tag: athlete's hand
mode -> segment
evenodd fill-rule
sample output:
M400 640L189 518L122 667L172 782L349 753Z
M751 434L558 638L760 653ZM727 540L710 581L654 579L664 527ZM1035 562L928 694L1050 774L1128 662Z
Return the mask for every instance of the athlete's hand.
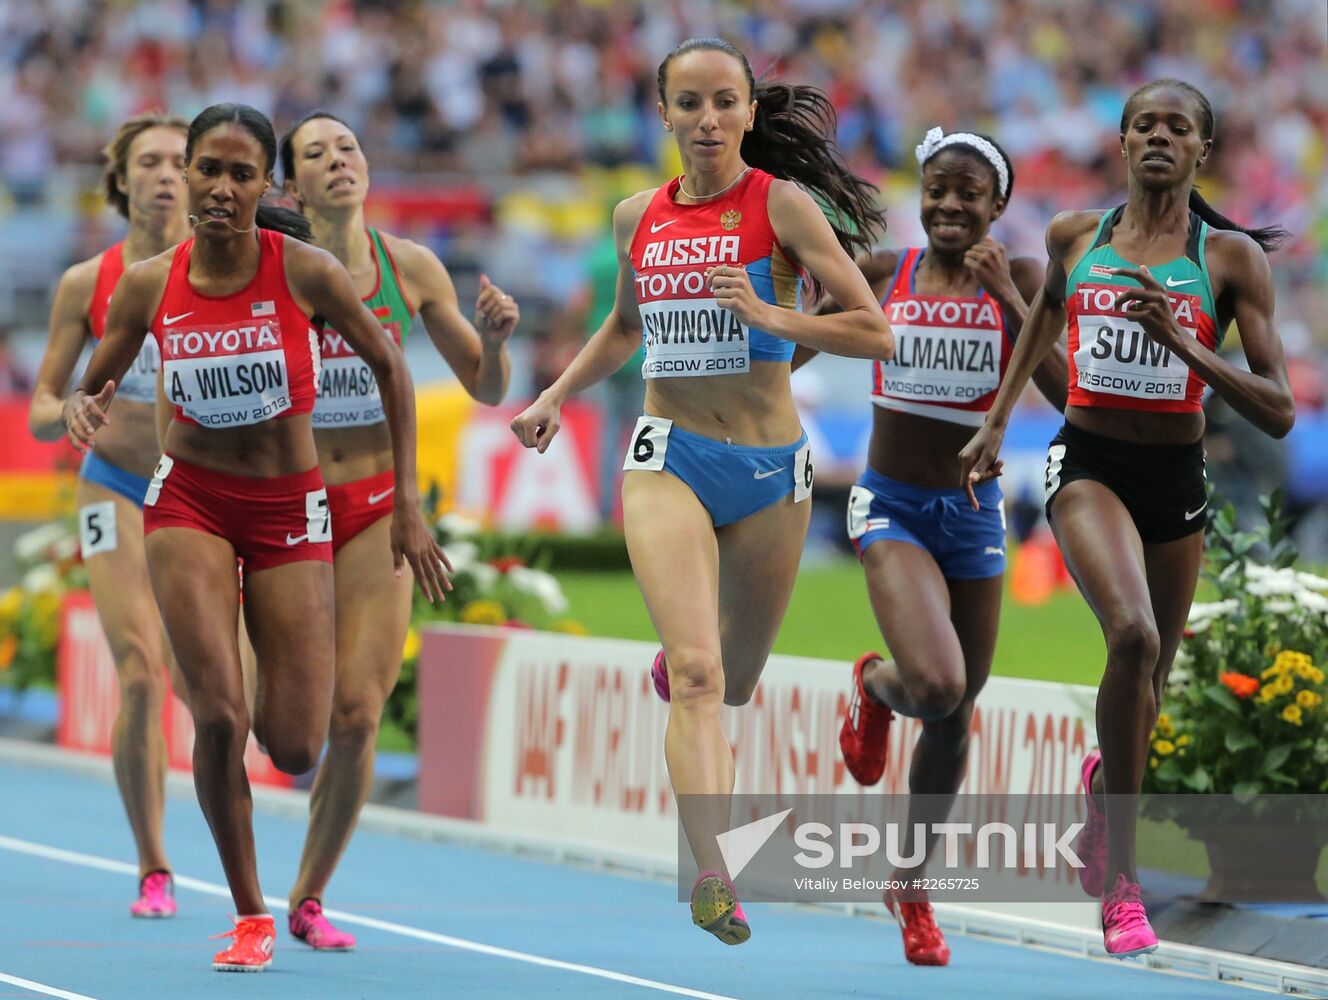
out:
M716 266L705 271L705 280L712 291L718 304L732 312L739 322L747 326L760 326L759 317L768 306L756 293L745 268L730 266Z
M487 344L494 347L501 345L513 332L520 319L519 306L513 297L503 292L501 288L492 284L486 274L481 274L480 289L475 308L475 323L477 331Z
M92 397L78 390L63 403L63 416L68 438L80 453L85 453L95 447L94 436L98 428L111 422L107 412L116 390L116 383L109 379L99 393Z
M971 506L975 511L980 510L980 504L975 494L975 488L979 483L1001 476L1004 462L999 457L1004 434L1003 428L994 428L984 423L960 452L959 457L961 471L960 486L965 489Z
M404 563L409 562L419 588L431 603L445 601L445 592L453 589L449 576L452 571L452 565L430 532L420 513L417 502L408 500L395 504L390 538L396 575L402 575Z
M542 395L511 421L510 428L524 447L537 449L538 453L544 453L560 427L560 418L561 404Z
M964 253L964 265L987 292L999 301L1004 301L1019 294L1014 284L1004 246L988 235Z
M1116 298L1116 306L1124 311L1126 315L1138 322L1151 339L1164 346L1175 349L1188 338L1177 322L1163 286L1151 273L1146 266L1141 265L1137 268L1110 268L1111 273L1138 281L1141 288L1127 288Z

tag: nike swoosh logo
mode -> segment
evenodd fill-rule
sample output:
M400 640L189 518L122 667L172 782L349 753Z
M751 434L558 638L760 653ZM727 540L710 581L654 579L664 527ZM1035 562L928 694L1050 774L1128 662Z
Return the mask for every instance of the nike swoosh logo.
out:
M651 227L651 233L653 234L678 221L676 218L662 223L657 224L652 222Z
M774 475L785 470L786 467L780 467L776 469L763 472L759 471L754 471L754 479L758 480L762 480Z
M1178 281L1173 279L1170 275L1166 280L1166 286L1169 288L1182 286L1191 283L1197 282L1200 279L1187 279Z
M288 546L292 546L308 540L308 536L304 535L294 536L288 533L286 539L286 543Z
M394 486L381 493L377 494L370 494L367 498L367 505L374 505L391 495L394 491Z
M1199 515L1202 511L1206 509L1207 503L1206 502L1193 512L1185 512L1184 517L1186 521L1188 521Z
M192 315L192 310L175 316L163 316L163 325L171 325Z

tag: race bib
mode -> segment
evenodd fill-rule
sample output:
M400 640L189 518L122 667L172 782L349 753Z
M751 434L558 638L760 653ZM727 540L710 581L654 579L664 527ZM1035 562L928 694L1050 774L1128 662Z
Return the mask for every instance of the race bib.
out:
M310 543L323 543L332 541L331 520L326 487L318 490L307 492L306 499L307 538Z
M238 426L255 423L278 416L291 408L291 396L281 326L275 316L240 325L227 324L170 328L161 334L162 359L167 399L200 425L212 427Z
M322 370L317 380L317 395L312 417L313 425L320 429L372 425L385 419L378 385L371 369L354 351L340 334L329 329L324 331L321 341ZM399 346L401 342L400 324L394 322L383 325L384 333Z
M624 471L658 471L663 469L670 431L673 423L671 419L650 415L641 415L633 432L630 445L623 466Z
M173 467L173 458L163 453L155 469L144 499L144 506L155 506L167 478Z
M78 520L81 556L85 560L96 554L113 551L118 547L116 512L116 505L112 500L85 505L78 510Z
M157 377L161 362L160 350L154 337L149 336L144 339L142 346L131 366L117 386L116 397L143 404L156 404Z
M997 390L1000 383L1001 340L1002 332L997 326L992 328L935 326L891 323L897 348L891 361L878 362L878 393L923 403L967 404Z
M1168 348L1154 341L1136 320L1116 307L1115 302L1126 286L1079 284L1074 293L1079 346L1074 355L1078 387L1093 392L1143 399L1185 400L1191 372L1187 365ZM1188 334L1197 338L1201 301L1199 296L1167 294L1178 324Z
M713 298L699 299L675 299L641 305L645 355L642 372L644 378L703 376L747 373L750 369L749 329Z
M808 499L812 493L814 478L814 472L812 462L810 444L805 444L795 453L794 462L794 503Z

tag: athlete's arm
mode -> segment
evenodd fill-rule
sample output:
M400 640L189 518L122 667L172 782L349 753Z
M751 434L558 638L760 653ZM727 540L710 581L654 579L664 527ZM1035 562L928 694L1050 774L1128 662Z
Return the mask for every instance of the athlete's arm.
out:
M323 317L370 367L378 384L391 439L395 474L394 511L391 538L395 566L399 575L405 560L409 562L422 591L432 601L445 599L444 591L452 588L446 572L452 569L420 516L416 469L416 433L413 383L402 353L384 333L379 322L361 300L347 271L329 252L289 238L285 241L286 278L292 294L306 313Z
M1119 268L1115 273L1138 280L1142 288L1122 294L1121 301L1139 304L1128 310L1151 337L1174 352L1237 411L1265 432L1280 439L1290 432L1295 420L1295 403L1288 384L1283 347L1273 327L1274 290L1267 256L1247 234L1229 232L1211 233L1206 250L1222 289L1220 299L1235 322L1250 371L1243 371L1180 329L1162 286L1145 268Z
M709 280L719 305L730 309L740 321L797 344L843 356L888 360L894 353L894 336L860 269L840 245L822 211L808 193L789 181L773 181L768 193L768 213L777 241L819 280L826 292L843 310L837 314L813 315L764 302L757 296L745 269L723 265L709 270Z
M1068 367L1066 349L1061 336L1056 341L1039 363L1032 376L1032 380L1046 400L1059 411L1064 412L1068 394ZM1047 269L1032 258L1017 258L1010 263L1011 275L1020 297L1017 310L1012 310L1011 315L1019 318L1013 329L1020 330L1027 317L1027 308L1024 303L1033 301L1044 282Z
M856 264L868 282L873 295L878 303L883 301L899 261L899 253L893 250L877 250L857 257ZM794 372L819 354L819 350L798 344L790 366ZM823 294L813 311L819 316L842 312L843 308L836 300Z
M565 400L617 372L634 354L641 342L642 326L632 274L630 255L631 241L654 192L648 190L619 203L613 215L614 236L618 251L619 266L615 305L599 328L590 338L559 378L510 423L511 429L525 447L534 447L542 454L560 428L560 409Z
M976 484L1000 475L1003 464L998 456L1011 411L1034 371L1060 337L1066 322L1065 291L1067 276L1066 260L1073 248L1100 220L1101 212L1064 212L1055 217L1048 228L1046 240L1049 262L1042 285L1034 297L1016 342L1006 374L983 424L960 453L961 476L959 485L967 490L973 509L980 509L972 489Z
M93 439L96 429L109 422L107 411L119 383L139 352L164 289L169 257L161 255L136 263L127 268L117 284L109 305L104 334L94 350L80 384L63 405L64 422L71 440L80 451L94 446Z
M468 393L478 401L491 405L501 403L507 389L511 371L505 343L520 319L517 302L483 277L476 305L474 326L462 313L454 285L444 265L431 250L410 241L397 240L392 248L411 299L416 302L429 337Z
M100 262L100 256L73 266L65 271L58 284L49 322L49 336L31 399L28 420L31 433L41 441L55 441L65 433L63 403L75 365L90 333L87 319Z

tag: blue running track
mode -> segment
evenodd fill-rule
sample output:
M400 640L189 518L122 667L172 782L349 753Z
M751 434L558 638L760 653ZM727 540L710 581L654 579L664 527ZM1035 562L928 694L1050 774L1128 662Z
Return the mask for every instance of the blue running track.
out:
M132 842L110 777L0 759L0 997L125 1000L227 997L338 1000L355 998L538 997L929 998L1132 1000L1250 997L1248 989L1148 970L1137 964L1085 959L963 937L952 937L953 961L947 969L913 968L904 961L898 931L888 923L787 906L750 905L754 936L748 944L730 949L693 927L671 884L573 868L505 853L361 831L353 841L325 901L335 922L360 937L357 951L347 954L317 954L287 935L282 904L296 871L304 830L301 822L256 807L255 822L263 887L273 900L280 934L272 968L261 974L213 973L209 958L222 943L207 938L229 929L232 908L208 831L196 802L175 795L167 798L167 848L177 874L178 918L136 922L127 915L137 885Z

